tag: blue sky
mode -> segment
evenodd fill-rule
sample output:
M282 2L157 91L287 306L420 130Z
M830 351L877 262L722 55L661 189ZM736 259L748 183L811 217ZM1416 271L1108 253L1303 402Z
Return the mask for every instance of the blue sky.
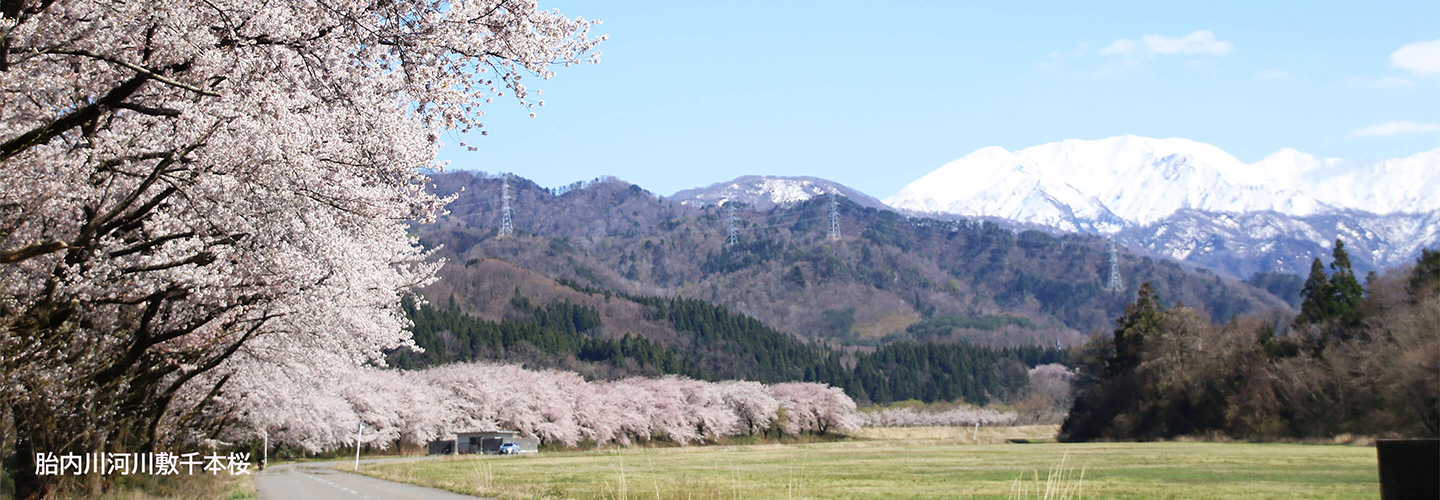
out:
M1070 138L1093 139L1122 134L1186 138L1213 144L1250 163L1286 146L1317 155L1357 160L1411 155L1440 145L1440 2L1112 2L1099 7L1088 2L802 2L798 1L664 2L542 0L541 8L604 21L599 33L609 33L600 64L558 69L554 80L529 83L545 90L546 104L533 119L513 100L498 99L486 109L487 136L465 137L478 151L465 151L454 132L441 156L454 168L516 173L550 187L611 174L663 195L748 174L811 175L831 179L881 198L940 165L982 147L996 145L1012 150Z

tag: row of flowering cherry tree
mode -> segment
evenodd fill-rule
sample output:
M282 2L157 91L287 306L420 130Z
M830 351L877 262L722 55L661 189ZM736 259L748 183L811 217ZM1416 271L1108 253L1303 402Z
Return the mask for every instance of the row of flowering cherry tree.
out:
M508 94L524 107L544 105L522 77L550 78L554 67L595 61L593 21L539 10L535 0L391 0L367 3L320 0L176 0L172 1L0 0L0 421L12 422L20 454L16 492L23 499L47 497L55 479L32 474L34 452L142 451L182 441L201 431L192 425L232 377L208 377L241 351L279 363L319 351L339 353L353 364L377 360L382 350L409 343L399 297L433 278L435 269L405 230L406 221L432 219L447 202L426 190L443 132L479 129L483 105Z
M864 427L913 427L936 426L969 426L973 425L992 426L1013 424L1019 416L1014 412L1003 412L998 410L964 405L943 411L930 412L907 408L888 408L862 413Z
M316 452L355 444L357 424L364 423L360 441L383 448L399 441L418 443L452 438L457 431L516 430L549 442L573 446L583 442L628 444L638 440L662 439L682 443L710 442L729 435L829 433L856 429L862 423L855 404L841 389L822 384L797 382L768 385L746 381L709 382L674 376L588 382L573 372L528 370L512 365L467 362L411 372L358 366L339 377L313 372L308 364L268 365L242 373L226 387L234 396L223 398L218 412L239 418L223 437L230 441L244 441L267 434L270 442Z

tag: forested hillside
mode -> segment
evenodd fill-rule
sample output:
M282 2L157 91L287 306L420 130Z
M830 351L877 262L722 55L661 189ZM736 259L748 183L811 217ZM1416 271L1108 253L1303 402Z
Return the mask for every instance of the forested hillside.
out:
M1440 437L1440 321L1440 251L1424 250L1413 267L1357 279L1343 242L1335 242L1329 272L1317 257L1305 282L1300 315L1278 322L1268 318L1242 317L1214 325L1185 306L1165 307L1156 292L1144 286L1117 322L1113 336L1097 336L1077 351L1079 373L1075 403L1061 430L1060 439L1076 441L1174 438L1178 436L1223 434L1237 439L1326 438L1344 433L1382 437Z
M735 212L737 243L726 246L729 209L689 207L663 199L639 187L609 178L571 186L562 192L547 190L519 177L509 180L515 235L497 239L501 179L459 171L435 178L437 193L458 195L447 215L435 224L414 228L424 244L452 260L426 294L442 299L454 294L459 301L483 309L508 296L477 300L467 292L476 277L464 266L492 257L553 279L568 279L595 289L648 297L686 297L723 305L789 334L834 344L873 345L902 340L937 341L969 340L997 346L1076 344L1089 332L1107 329L1141 282L1150 282L1170 303L1181 302L1221 321L1234 315L1289 311L1286 302L1252 285L1121 251L1120 265L1128 290L1110 293L1102 289L1109 266L1103 239L1077 235L1054 236L1040 231L1014 232L991 222L915 219L838 200L841 240L829 240L828 200L822 197L760 213L740 206Z
M453 304L446 308L406 305L406 310L414 322L414 341L425 350L397 349L388 354L387 361L396 368L415 369L458 362L486 361L509 362L540 368L555 368L581 372L596 378L616 378L633 375L679 374L699 378L701 373L685 358L659 343L628 333L618 339L592 335L600 326L600 316L594 309L568 302L559 302L538 306L522 295L512 301L519 308L530 313L532 317L521 320L488 321L466 314Z
M552 368L575 371L591 379L616 379L636 375L678 374L706 380L740 379L771 383L794 381L821 382L840 387L857 400L881 403L911 399L930 401L960 400L980 404L1017 394L1029 384L1027 370L1037 365L1062 361L1065 353L1052 347L1031 346L998 348L967 343L891 343L873 350L838 349L822 342L809 342L776 330L751 317L699 299L635 296L604 291L569 281L558 284L492 259L469 264L468 270L484 269L489 279L476 282L468 290L511 290L509 299L485 302L489 319L476 307L451 299L432 305L405 304L413 323L414 339L424 352L402 349L391 351L386 360L399 368L416 369L456 362L495 361L519 364L533 369ZM638 309L640 317L628 316Z

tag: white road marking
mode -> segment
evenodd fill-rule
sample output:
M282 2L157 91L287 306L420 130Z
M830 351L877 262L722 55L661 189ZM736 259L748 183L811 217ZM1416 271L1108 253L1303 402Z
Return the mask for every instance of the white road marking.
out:
M318 481L335 488L363 498L372 498L367 495L363 495L355 490L343 487L328 480L297 470L297 473L305 477Z

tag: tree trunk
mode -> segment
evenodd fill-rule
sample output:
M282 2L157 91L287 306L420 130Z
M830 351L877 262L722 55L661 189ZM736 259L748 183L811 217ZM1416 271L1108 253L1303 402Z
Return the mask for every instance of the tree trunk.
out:
M90 495L94 497L98 497L103 494L104 478L103 472L97 472L92 470L86 477L87 485ZM106 450L106 436L103 428L98 427L91 430L92 436L92 443L93 449L90 453L104 453Z
M0 496L3 496L8 490L6 478L7 473L13 473L13 471L9 471L4 467L5 459L9 454L12 449L13 427L11 416L10 405L8 403L0 404Z
M42 500L50 494L56 480L57 476L40 476L36 474L36 453L55 452L50 449L49 435L43 424L39 424L22 410L13 415L16 438L17 466L14 475L15 499L20 500Z

